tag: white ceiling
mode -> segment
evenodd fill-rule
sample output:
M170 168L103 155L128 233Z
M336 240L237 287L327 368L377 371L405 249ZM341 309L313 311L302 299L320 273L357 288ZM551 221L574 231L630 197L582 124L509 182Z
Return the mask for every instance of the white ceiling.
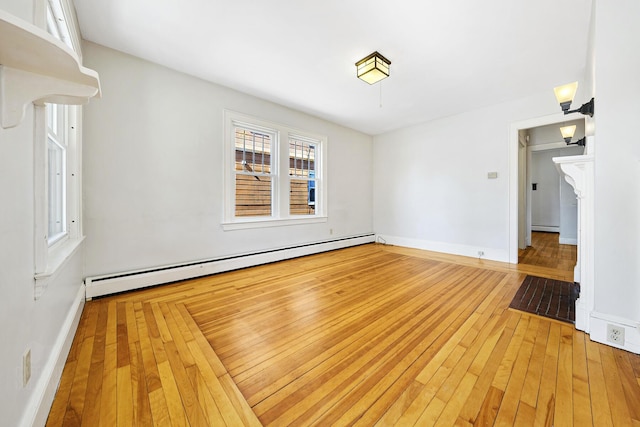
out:
M88 40L229 87L374 135L410 125L523 97L548 90L554 104L553 86L581 79L585 69L591 0L293 0L74 0L83 37ZM391 76L379 84L370 86L355 77L355 62L376 49L391 61ZM381 87L383 106L379 106Z

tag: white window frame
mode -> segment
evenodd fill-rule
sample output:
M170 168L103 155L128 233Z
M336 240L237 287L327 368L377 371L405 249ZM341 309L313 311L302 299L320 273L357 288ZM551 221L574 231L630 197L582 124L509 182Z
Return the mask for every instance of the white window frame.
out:
M83 239L81 224L80 174L81 166L81 155L78 124L80 116L80 106L54 106L65 112L60 124L63 128L58 131L56 143L64 147L63 169L65 174L62 180L64 187L61 193L64 224L62 233L49 237L49 223L50 219L49 204L49 142L51 135L48 126L47 110L51 105L35 105L35 142L34 147L35 163L34 168L35 216L35 263L36 299L46 290L49 280L78 248Z
M290 154L292 140L296 146L297 143L313 145L314 147L314 164L313 175L309 169L310 161L308 156L307 161L307 171L308 175L304 175L304 157L302 145L300 147L301 156L299 158L297 151L294 154L294 169L293 174L289 171L290 182L291 184L291 180L302 181L306 181L307 185L307 206L313 206L315 211L316 204L315 199L312 203L310 200L310 183L313 182L314 194L316 180L315 176L316 168L316 163L315 154L321 146L319 141L313 138L309 138L302 135L298 135L294 133L289 133L289 140L287 146ZM289 170L291 169L290 158L289 158L287 163L289 164ZM300 164L300 169L296 165L299 160Z
M327 148L327 137L310 132L271 122L225 109L224 114L224 210L222 226L225 231L229 230L285 226L300 224L309 224L327 222L327 177L326 170ZM234 129L238 126L259 131L267 132L274 135L272 159L272 203L271 216L235 217L235 134ZM312 141L317 144L317 151L315 185L315 194L316 206L314 214L306 215L290 215L289 210L290 196L289 198L290 181L289 170L289 137L302 138Z
M73 9L68 0L36 0L35 9L35 24L42 28L55 37L60 40L80 56L80 38L78 32L73 25L69 25L74 14Z
M48 126L49 121L47 109L51 110L50 106L37 102L34 106L34 217L34 249L35 253L34 268L35 287L34 292L34 299L39 299L66 262L75 254L84 239L81 218L82 209L81 204L81 131L80 126L82 114L81 107L73 105L62 105L55 107L62 112L62 117L57 121L58 129L51 132ZM79 53L76 27L69 26L69 4L67 0L39 0L36 4L37 24L65 43L70 49ZM49 236L49 167L48 150L50 137L63 149L64 158L62 159L64 174L61 200L64 220L63 231L55 236Z
M67 208L66 179L67 161L68 125L68 109L58 105L46 104L47 120L47 162L46 167L48 220L47 241L50 247L68 237L68 229L66 220ZM52 230L52 222L58 223L59 230ZM52 147L57 153L56 159L52 158ZM57 177L53 177L54 172L52 168L54 166Z

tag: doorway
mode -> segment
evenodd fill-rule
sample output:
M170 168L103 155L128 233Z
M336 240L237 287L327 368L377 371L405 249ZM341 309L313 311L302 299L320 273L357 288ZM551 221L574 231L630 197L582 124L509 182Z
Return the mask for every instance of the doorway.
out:
M509 262L518 264L520 252L531 246L533 230L557 233L558 244L577 245L577 204L575 192L564 180L551 159L555 157L582 155L585 147L569 146L563 141L559 129L562 125L577 124L576 136L584 134L584 118L569 120L561 113L512 124L511 130L510 155L511 170L510 175L510 237Z
M559 172L552 158L580 155L584 153L584 147L566 144L559 133L559 126L576 125L578 135L584 134L584 119L568 121L519 130L519 140L525 142L519 146L522 151L526 151L526 156L518 156L526 161L520 164L519 179L525 181L518 186L525 191L524 203L519 206L524 212L519 212L519 220L525 223L519 225L519 233L525 232L525 236L519 235L519 256L518 263L545 266L563 271L567 270L573 272L577 259L577 200L575 192Z

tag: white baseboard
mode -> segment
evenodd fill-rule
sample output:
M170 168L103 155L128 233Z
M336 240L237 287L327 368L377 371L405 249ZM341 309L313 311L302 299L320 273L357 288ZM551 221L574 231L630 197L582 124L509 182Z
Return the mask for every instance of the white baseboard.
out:
M462 245L440 242L385 235L378 235L378 238L388 244L449 254L485 259L503 262L509 262L509 254L507 250L501 250L483 247ZM479 255L480 251L484 255Z
M86 278L86 297L90 298L188 279L279 261L322 252L375 242L375 235L368 234L338 239L255 253L245 254L217 259L206 260L185 264L179 264L144 270L140 270Z
M85 286L81 285L66 317L54 344L49 358L43 369L43 372L38 381L35 385L31 400L28 405L21 423L22 426L45 426L62 374L80 319L85 303Z
M640 322L631 320L608 314L596 312L591 312L590 319L590 336L591 340L614 347L622 349L636 354L640 354ZM607 338L607 325L610 324L624 329L625 336L624 345L619 345L609 341Z
M568 238L560 236L559 239L559 244L561 244L572 245L577 246L577 238Z
M532 225L531 228L532 231L549 232L555 233L559 233L560 231L560 227L556 226L548 226L536 225Z

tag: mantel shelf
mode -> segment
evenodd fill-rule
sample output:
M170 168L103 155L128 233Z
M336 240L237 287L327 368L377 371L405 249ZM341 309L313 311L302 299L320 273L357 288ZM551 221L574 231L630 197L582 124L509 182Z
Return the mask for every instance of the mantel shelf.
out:
M587 165L592 165L594 160L593 155L578 155L576 156L553 157L552 160L555 164L559 172L572 187L578 198L583 197L585 184Z
M27 105L31 103L41 104L46 102L79 105L87 103L90 98L100 95L100 83L98 73L82 66L77 55L62 42L56 39L45 31L0 9L0 124L4 129L16 126L23 120Z

